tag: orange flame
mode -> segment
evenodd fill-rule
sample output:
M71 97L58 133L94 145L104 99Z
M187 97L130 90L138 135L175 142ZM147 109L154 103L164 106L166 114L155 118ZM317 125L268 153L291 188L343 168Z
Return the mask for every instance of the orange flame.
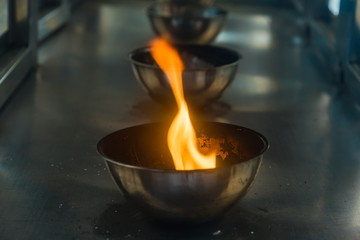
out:
M216 154L214 153L207 155L200 153L197 147L197 140L195 132L191 122L187 104L184 97L182 81L182 72L184 68L182 61L175 48L170 45L163 38L157 38L152 43L152 54L155 60L163 71L164 71L170 83L179 110L172 123L169 129L167 139L169 149L173 159L176 170L182 170L205 169L215 168L216 162Z

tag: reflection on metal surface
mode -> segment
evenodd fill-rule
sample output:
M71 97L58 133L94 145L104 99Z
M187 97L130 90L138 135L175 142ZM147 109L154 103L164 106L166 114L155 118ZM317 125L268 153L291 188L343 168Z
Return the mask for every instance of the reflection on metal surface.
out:
M269 29L270 25L271 25L272 19L269 15L253 14L239 14L237 15L230 15L231 19L238 23L236 26L237 27L241 26L241 23L246 22L247 27L246 30L250 30L265 29Z
M329 0L328 3L328 7L330 11L331 12L336 16L338 16L340 11L340 8L341 0Z
M246 44L257 49L264 49L270 47L272 43L271 26L271 18L268 16L255 15L250 17L240 16L232 16L230 20L240 22L241 24L234 25L228 24L232 27L222 31L218 36L216 40L223 43Z
M280 86L279 87L279 82L266 76L254 75L248 75L241 80L242 81L241 86L238 90L242 92L242 94L256 95L255 94L263 95L261 94L270 94L278 91ZM244 75L241 75L242 79Z
M0 0L0 37L6 32L8 31L8 0Z
M65 24L66 24L69 19L71 6L70 2L66 0L61 0L63 1L57 0L59 1L42 1L39 9L46 13L41 13L38 22L38 40L41 41L55 31Z
M266 31L258 30L259 31L254 31L249 33L245 33L229 31L224 31L220 33L217 39L217 41L221 42L232 43L236 43L238 44L245 43L250 46L254 48L261 49L265 49L271 46L272 40L272 36L268 33L270 32Z
M99 9L99 20L98 25L99 23L99 29L101 32L101 34L105 34L109 32L110 28L110 26L114 26L112 24L113 19L116 19L117 11L116 12L113 8L106 6ZM119 26L120 27L124 26L125 24L123 20L118 19L117 23ZM119 15L122 16L123 14Z
M251 18L252 23L257 27L255 28L261 28L259 27L267 28L269 27L271 22L271 18L269 16L265 15L256 15Z
M356 7L356 21L358 29L360 30L360 0L357 0Z
M319 111L317 120L318 122L317 131L319 131L319 133L323 133L325 134L330 128L329 113L328 113L331 99L329 94L324 94L323 92L313 104L316 104L320 110L321 108L322 110L323 111Z
M15 1L16 11L16 21L19 22L24 21L28 16L28 0L17 0Z
M145 14L139 14L136 8L122 8L121 5L105 5L99 9L99 20L96 24L101 34L103 34L105 38L110 31L115 31L120 28L125 29L130 32L152 33L147 20ZM114 20L117 23L114 26ZM142 26L141 28L133 26L138 26Z

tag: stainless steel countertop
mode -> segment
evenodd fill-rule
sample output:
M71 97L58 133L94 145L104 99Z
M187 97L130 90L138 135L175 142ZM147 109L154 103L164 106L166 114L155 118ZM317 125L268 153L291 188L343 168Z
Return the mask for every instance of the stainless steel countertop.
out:
M166 111L145 94L135 79L127 55L132 49L146 45L153 35L144 13L145 4L131 3L118 5L93 1L85 1L66 28L42 44L39 50L39 68L28 77L0 112L0 239L229 239L360 239L360 111L354 104L343 85L333 82L331 77L313 57L313 49L302 39L303 27L294 14L281 9L254 9L246 7L223 6L231 11L226 25L214 44L233 48L243 54L235 81L222 99L196 117L241 125L259 131L268 137L272 147L265 155L262 167L252 189L221 221L196 227L182 226L167 226L151 222L123 199L109 175L102 160L96 151L97 140L115 130L138 124L172 118L173 114Z

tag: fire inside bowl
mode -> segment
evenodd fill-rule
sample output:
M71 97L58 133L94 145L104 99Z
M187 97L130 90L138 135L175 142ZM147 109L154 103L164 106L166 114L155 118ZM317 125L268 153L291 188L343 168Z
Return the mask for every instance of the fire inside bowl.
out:
M185 68L182 74L184 92L187 102L194 107L202 107L220 98L225 91L231 84L235 76L238 64L241 56L235 51L221 47L206 45L175 45L176 48L185 66ZM152 56L150 47L144 47L132 51L129 55L135 75L138 80L152 98L157 101L163 104L175 103L171 87L165 74L156 63Z
M223 123L205 122L194 123L198 139L200 150L204 153L210 149L216 151L217 155L216 169L176 171L174 167L166 142L167 137L168 125L159 123L141 125L117 131L103 138L98 144L98 151L104 159L111 175L121 191L129 201L133 203L146 214L158 219L181 223L198 223L212 220L222 215L242 197L246 194L255 179L261 163L263 153L268 149L268 143L265 137L255 131L242 127Z
M166 37L170 42L180 44L206 44L211 42L219 33L226 19L227 11L214 6L209 6L207 7L194 4L181 4L166 2L159 2L150 6L147 10L147 14L154 32L158 35Z

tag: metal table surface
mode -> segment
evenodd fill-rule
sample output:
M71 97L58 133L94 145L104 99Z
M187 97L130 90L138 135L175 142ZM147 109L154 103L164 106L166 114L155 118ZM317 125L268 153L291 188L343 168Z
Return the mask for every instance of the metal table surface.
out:
M97 140L115 130L143 123L173 118L173 114L166 111L146 95L135 79L127 55L130 50L147 44L154 37L144 13L145 2L115 4L108 2L85 1L65 29L43 43L39 50L39 67L22 84L0 113L0 239L253 239L360 239L360 111L349 97L346 88L331 81L331 77L313 57L312 49L302 38L302 22L291 13L281 9L262 9L228 6L231 12L224 28L214 44L236 49L243 54L234 83L221 100L196 116L200 118L236 124L255 129L268 137L271 147L266 154L258 176L250 192L220 221L197 226L169 226L152 222L123 199L105 168L104 163L96 151Z

